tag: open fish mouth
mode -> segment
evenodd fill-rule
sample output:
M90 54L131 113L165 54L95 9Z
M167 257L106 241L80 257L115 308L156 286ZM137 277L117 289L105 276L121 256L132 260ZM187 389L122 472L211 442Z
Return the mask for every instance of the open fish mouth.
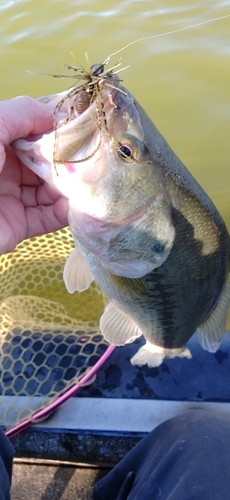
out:
M24 151L34 151L34 162L39 162L47 161L50 165L54 162L54 166L63 165L67 165L71 162L76 164L91 158L98 148L100 144L101 129L103 125L105 113L108 113L116 91L115 87L109 93L105 92L105 96L100 95L100 108L103 107L103 119L102 116L102 111L98 109L98 99L89 104L87 108L80 112L75 102L76 98L75 95L69 97L69 91L57 94L40 98L41 101L46 103L53 111L53 129L45 133L38 136L29 136L25 139L20 139L14 142L13 146L18 155L22 156ZM40 156L36 160L36 155ZM103 101L101 97L105 97ZM25 160L26 154L23 157Z
M72 183L68 177L80 172L81 176L87 162L91 161L99 163L104 160L110 144L118 150L120 146L119 130L114 134L114 126L110 131L108 126L109 118L111 123L117 120L115 115L110 120L110 115L120 106L116 104L116 95L122 92L131 102L133 97L119 88L119 80L113 77L91 99L83 109L78 105L84 90L73 89L57 94L40 98L44 102L53 110L53 128L45 133L38 136L31 136L15 141L12 145L18 157L32 170L50 183L56 184L61 193L69 197L69 189ZM51 180L50 169L53 175L56 174L57 179ZM68 188L65 190L66 176Z

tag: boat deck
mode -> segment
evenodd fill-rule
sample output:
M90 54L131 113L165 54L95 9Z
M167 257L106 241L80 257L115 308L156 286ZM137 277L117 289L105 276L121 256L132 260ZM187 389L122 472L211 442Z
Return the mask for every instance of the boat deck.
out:
M220 349L214 355L202 350L195 335L188 344L193 356L191 360L177 358L172 360L167 360L158 368L132 367L129 360L140 345L140 340L130 345L117 349L99 372L96 379L91 385L84 387L79 395L69 400L45 421L38 423L12 438L16 451L16 455L12 488L12 500L73 500L85 500L91 498L93 485L99 478L104 476L142 437L161 422L189 408L205 408L209 410L230 415L230 381L229 377L230 357L230 335L226 334Z

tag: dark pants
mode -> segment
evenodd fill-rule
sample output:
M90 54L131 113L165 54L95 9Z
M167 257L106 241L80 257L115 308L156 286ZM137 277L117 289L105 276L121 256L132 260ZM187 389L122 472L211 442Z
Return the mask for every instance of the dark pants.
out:
M118 464L108 475L95 485L93 495L93 500L159 500L230 500L230 419L202 410L190 410L161 424L135 446ZM0 430L0 500L9 500L12 469L13 446Z
M204 410L194 409L185 412L178 416L165 421L139 442L115 467L109 474L95 485L93 495L93 500L159 500L230 500L230 419Z

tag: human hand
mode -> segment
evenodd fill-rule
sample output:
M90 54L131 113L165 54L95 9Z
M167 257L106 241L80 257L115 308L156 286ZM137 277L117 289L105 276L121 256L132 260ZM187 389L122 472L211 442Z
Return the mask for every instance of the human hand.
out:
M30 135L44 133L53 127L52 111L48 106L29 97L23 96L0 102L0 254L13 251L18 243L28 238L55 231L68 225L67 217L68 209L68 200L62 196L30 170L19 160L10 146L13 141L19 138L24 138Z

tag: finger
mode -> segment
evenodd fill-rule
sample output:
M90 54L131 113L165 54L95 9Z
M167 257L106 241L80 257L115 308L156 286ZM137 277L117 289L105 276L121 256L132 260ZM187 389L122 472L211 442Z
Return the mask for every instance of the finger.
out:
M57 200L56 203L46 206L32 207L24 207L20 201L15 199L10 196L4 196L1 198L0 211L0 255L4 253L11 252L15 249L16 245L25 239L32 237L41 235L52 232L67 226L68 224L67 216L68 212L68 200L62 197Z
M24 138L31 134L38 134L47 131L53 127L53 116L52 111L49 106L34 99L28 96L20 96L9 100L1 101L0 104L0 143L5 146L18 138Z
M0 173L5 163L6 157L6 153L4 145L0 143Z
M61 196L60 191L54 189L40 179L36 175L36 178L30 180L26 184L21 186L20 198L22 202L25 207L33 206L46 205L52 204L58 200ZM1 193L1 187L0 190Z
M33 207L41 205L48 205L52 204L57 201L61 197L60 192L56 191L53 191L47 186L38 182L38 184L27 186L21 186L21 192L20 197L21 201L25 207Z
M1 158L1 146L0 144L0 170L1 174L0 179L0 195L12 195L19 199L20 194L21 178L21 174L20 163L18 159L13 152L10 146L2 147L6 156L4 161L4 154ZM1 162L2 158L2 164Z
M27 207L25 210L28 231L26 237L27 238L42 235L46 233L53 232L67 226L68 224L67 216L68 212L68 200L62 197L57 200L55 204L46 206L32 207Z

